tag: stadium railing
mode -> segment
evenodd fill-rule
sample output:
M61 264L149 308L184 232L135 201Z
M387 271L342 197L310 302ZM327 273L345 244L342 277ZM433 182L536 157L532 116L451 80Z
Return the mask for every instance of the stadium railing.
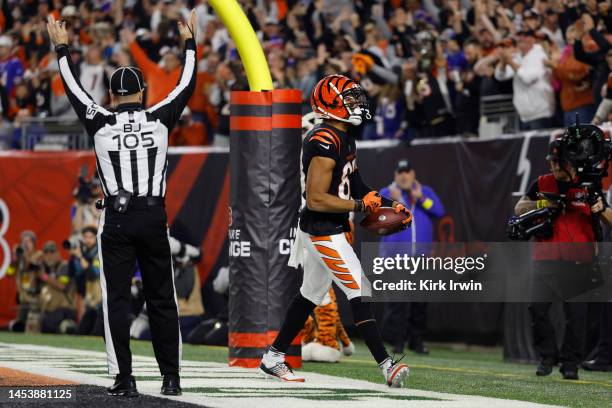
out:
M503 94L501 95L494 95L481 97L480 105L481 121L479 132L480 137L494 137L501 134L511 134L519 132L519 118L517 113L513 104L513 94Z
M23 119L18 125L12 124L4 126L0 132L0 147L9 148L13 147L23 150L48 151L77 150L90 149L91 144L85 132L83 127L77 119L64 118L58 117L48 117L46 118L31 118Z

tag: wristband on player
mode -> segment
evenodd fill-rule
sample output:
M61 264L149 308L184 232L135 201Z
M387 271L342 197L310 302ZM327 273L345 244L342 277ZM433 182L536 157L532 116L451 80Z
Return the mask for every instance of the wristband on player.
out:
M355 199L357 200L354 200L354 211L357 212L364 212L365 210L365 206L363 200L359 199Z
M539 209L548 207L548 201L545 199L541 199L536 201L536 209Z
M69 49L69 45L66 43L63 43L55 45L55 50L59 55L59 51L63 49L64 48Z

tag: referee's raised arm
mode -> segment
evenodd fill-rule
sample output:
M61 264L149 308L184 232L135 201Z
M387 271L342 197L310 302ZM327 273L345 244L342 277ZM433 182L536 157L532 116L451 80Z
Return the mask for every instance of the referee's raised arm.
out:
M179 21L178 24L180 35L183 40L185 45L184 58L184 65L176 87L161 101L148 109L147 112L151 114L163 124L167 127L169 133L178 121L182 112L183 111L195 89L197 68L197 53L195 39L196 19L196 15L193 10L189 17L189 21L185 24Z
M83 88L75 72L70 53L68 42L68 35L64 21L55 21L53 15L49 15L47 25L50 38L55 47L60 73L66 94L79 119L84 126L89 136L93 137L97 130L105 125L108 116L112 116L111 112L96 104L89 94Z

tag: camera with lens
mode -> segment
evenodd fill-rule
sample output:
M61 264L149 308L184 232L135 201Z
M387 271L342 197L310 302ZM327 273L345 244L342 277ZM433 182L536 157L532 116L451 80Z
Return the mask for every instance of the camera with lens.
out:
M612 142L599 127L589 124L580 124L578 115L576 116L576 124L567 128L562 136L551 143L551 150L547 158L557 160L562 166L567 162L576 170L576 175L573 185L587 189L587 200L590 205L594 204L603 196L602 189L602 179L607 176L608 165L612 157ZM563 205L563 200L559 201L560 195L540 194L549 201L557 202L556 208L545 208L537 209L509 219L506 228L507 236L513 240L527 240L533 237L546 238L551 236L554 219L559 212ZM596 240L600 241L602 237L601 225L597 214L593 214L593 226Z
M525 241L533 237L540 238L550 238L553 233L553 224L556 217L564 208L566 196L562 194L543 193L541 191L538 195L555 204L555 206L536 209L525 213L519 216L514 216L509 219L506 226L506 234L509 239Z
M571 164L576 171L577 180L576 185L585 188L587 192L587 200L590 205L596 204L599 199L603 197L602 188L602 179L606 177L609 163L612 158L612 142L598 126L590 124L580 124L578 114L576 120L576 125L568 127L561 139L562 159ZM592 223L596 240L601 242L603 235L598 214L592 214Z
M77 237L73 236L66 239L62 242L62 247L67 250L72 250L77 248L81 246L81 242Z
M79 183L74 196L77 201L81 203L87 203L91 201L91 200L97 196L94 193L94 186L91 180L88 180L82 177L79 177L78 182Z
M92 178L88 178L88 170L87 165L81 166L80 172L78 178L78 185L74 192L74 196L76 200L80 203L85 204L89 203L93 199L97 198L98 195L96 191L100 184L99 180L95 176Z
M607 166L612 156L612 143L609 138L605 137L604 133L598 126L589 124L581 124L577 123L566 130L561 139L561 156L563 160L568 162L575 168L579 184L585 187L589 187L589 183L601 183L601 181L607 174Z
M420 72L427 72L433 67L436 54L436 39L429 31L424 30L417 33L414 40L413 45L415 55L418 55L417 62L418 60L418 68Z

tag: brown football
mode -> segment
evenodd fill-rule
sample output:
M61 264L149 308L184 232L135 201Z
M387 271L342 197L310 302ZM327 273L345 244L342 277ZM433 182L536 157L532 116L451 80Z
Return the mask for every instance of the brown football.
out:
M403 221L409 218L410 216L403 212L395 213L394 209L390 207L382 207L375 213L370 213L365 216L361 222L360 225L367 230L382 236L392 234L400 231L404 228Z

